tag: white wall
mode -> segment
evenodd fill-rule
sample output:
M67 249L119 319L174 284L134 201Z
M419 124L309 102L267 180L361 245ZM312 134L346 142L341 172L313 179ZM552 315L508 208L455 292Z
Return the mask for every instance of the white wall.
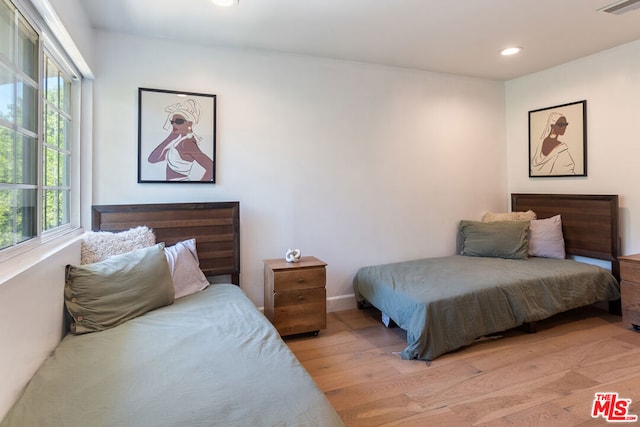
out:
M42 253L41 260L32 267L9 279L0 281L0 375L2 379L0 387L0 420L1 420L42 362L48 357L63 336L63 301L65 265L69 263L79 264L80 256L79 240L75 240ZM8 260L0 265L3 279L11 265L20 264L21 260Z
M94 50L93 29L80 4L80 0L32 0L38 5L42 5L46 8L49 4L51 9L63 26L89 68L93 68L94 58Z
M622 240L622 254L640 253L640 192L637 187L640 180L640 130L638 126L640 114L640 40L506 83L508 192L539 192L562 193L614 194L620 195L620 224ZM528 111L581 100L587 100L587 156L588 176L580 178L528 178Z
M263 305L263 259L283 256L288 247L300 248L304 255L315 255L328 263L328 293L330 309L345 308L338 301L352 305L352 279L358 268L369 264L454 253L456 225L460 218L478 219L485 210L506 209L505 117L503 84L499 82L350 62L253 51L226 50L109 33L96 33L93 203L97 204L239 200L241 204L241 286L258 305ZM137 184L137 87L216 94L218 98L217 184L213 185Z

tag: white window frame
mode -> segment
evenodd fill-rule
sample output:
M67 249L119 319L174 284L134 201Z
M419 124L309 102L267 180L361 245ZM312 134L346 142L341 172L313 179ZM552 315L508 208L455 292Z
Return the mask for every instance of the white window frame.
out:
M38 34L39 39L38 46L39 75L38 80L38 135L37 210L38 214L36 236L25 241L6 248L0 251L0 263L7 260L32 251L39 252L34 255L34 260L40 258L42 253L46 253L56 242L67 236L72 238L81 232L80 199L81 195L80 180L81 172L80 168L81 148L80 144L82 100L82 80L78 77L80 73L65 50L58 42L49 26L45 22L47 15L43 18L34 8L33 4L27 0L9 0L17 9ZM44 209L43 198L43 140L44 136L43 121L43 105L44 89L43 85L45 61L45 52L71 83L71 123L69 147L71 152L69 168L69 184L71 188L69 202L69 223L52 229L44 231L43 222L43 213ZM78 51L73 51L73 55L78 55Z

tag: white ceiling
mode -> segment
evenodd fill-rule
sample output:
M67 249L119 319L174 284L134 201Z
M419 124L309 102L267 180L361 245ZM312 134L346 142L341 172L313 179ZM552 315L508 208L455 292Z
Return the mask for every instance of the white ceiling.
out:
M544 69L635 40L640 39L640 8L619 16L597 11L616 0L242 0L233 8L217 8L208 0L79 0L94 28L201 44L248 49L260 49L382 64L502 80L506 80ZM511 45L523 46L523 52L515 57L501 57L498 50Z

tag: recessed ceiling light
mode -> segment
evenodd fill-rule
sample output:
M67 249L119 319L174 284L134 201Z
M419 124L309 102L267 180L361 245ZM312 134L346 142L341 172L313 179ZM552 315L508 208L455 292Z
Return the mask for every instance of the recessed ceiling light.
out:
M520 47L509 47L504 49L503 49L500 51L501 55L505 56L509 56L514 55L520 52L521 52L522 48Z
M238 4L239 2L239 0L212 0L213 3L217 6L226 7L230 7Z

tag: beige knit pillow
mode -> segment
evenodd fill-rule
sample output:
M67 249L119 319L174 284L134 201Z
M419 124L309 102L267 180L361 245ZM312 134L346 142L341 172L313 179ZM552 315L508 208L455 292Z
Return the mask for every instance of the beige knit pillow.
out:
M537 219L535 212L529 210L525 212L516 212L496 213L488 212L484 214L482 218L482 222L510 221L529 221Z
M81 244L81 264L89 264L102 261L112 256L155 245L156 238L153 230L145 226L140 226L124 231L115 233L111 232L86 232Z

